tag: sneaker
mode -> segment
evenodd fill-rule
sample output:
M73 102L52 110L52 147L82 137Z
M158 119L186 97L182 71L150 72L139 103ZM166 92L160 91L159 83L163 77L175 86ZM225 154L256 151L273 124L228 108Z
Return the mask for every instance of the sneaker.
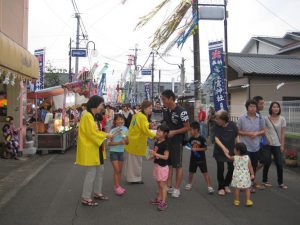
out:
M174 188L173 190L172 197L177 198L181 197L180 196L180 191L181 190L177 189Z
M213 187L208 187L208 194L213 194L214 192L214 191Z
M224 189L226 193L231 193L231 191L229 187L227 186L226 185Z
M156 198L152 200L150 200L150 204L155 205L159 205L161 202L161 200L160 200Z
M168 194L172 194L173 192L173 188L171 187L167 187L167 192Z
M188 183L187 185L186 183L185 190L191 190L192 186L192 184Z
M246 201L246 206L249 207L253 206L254 202L253 204L253 201L249 200Z
M240 201L238 200L234 200L234 204L235 206L239 206L240 205Z
M160 202L157 207L157 208L159 211L163 211L167 209L167 203L161 202Z

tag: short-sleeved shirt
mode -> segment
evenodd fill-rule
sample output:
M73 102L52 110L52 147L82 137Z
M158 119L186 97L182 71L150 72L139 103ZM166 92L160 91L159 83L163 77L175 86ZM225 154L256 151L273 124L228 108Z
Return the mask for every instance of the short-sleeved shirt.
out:
M266 135L269 141L269 144L272 146L281 146L281 128L285 128L286 126L286 121L284 117L280 116L278 120L274 123L273 121L273 126L268 116L266 118L265 116L266 126ZM275 130L274 128L275 126Z
M251 119L246 113L240 117L237 123L237 126L239 130L249 132L256 132L261 131L264 127L265 129L265 121L264 119L260 114L256 113L256 115L254 119ZM246 145L248 152L255 152L259 151L260 147L261 136L257 136L254 138L253 139L247 136L240 136L240 142L242 142Z
M192 146L190 147L201 148L206 148L207 146L206 140L203 136L199 135L198 137L191 137L189 140L189 144ZM192 158L196 160L201 160L205 159L205 151L196 151L198 152L191 151L191 158Z
M157 154L165 155L164 154L165 151L169 151L169 149L167 141L165 141L158 143L159 142L155 142L154 149L157 149ZM154 159L154 163L159 165L163 167L168 165L168 159L164 160L166 159L157 158L159 159L155 158Z
M185 123L189 121L189 117L187 111L183 108L177 105L176 106L173 111L169 109L168 108L163 110L163 121L165 121L170 130L177 130L183 128ZM170 139L171 142L182 143L182 142L184 138L184 134L178 134L176 135L175 135L171 138Z
M116 132L120 132L120 134L116 136L112 139L112 142L119 142L125 137L128 135L128 131L127 127L123 126L119 127L117 127L113 128L110 132L112 134ZM113 152L124 152L124 145L118 145L114 146L110 146L110 151Z
M215 133L215 137L217 137L224 146L229 150L229 154L233 156L234 154L234 152L235 140L238 135L238 129L235 123L231 121L229 121L226 127L220 126L216 124L214 129ZM225 155L223 151L220 146L216 143L215 143L214 147L214 151L213 155L217 161L223 162L227 162L230 161Z

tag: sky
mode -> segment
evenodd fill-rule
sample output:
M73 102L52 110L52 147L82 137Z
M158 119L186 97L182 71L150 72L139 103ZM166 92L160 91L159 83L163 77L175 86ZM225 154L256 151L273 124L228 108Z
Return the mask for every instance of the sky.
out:
M149 46L156 28L172 13L179 0L173 0L165 7L146 25L142 28L135 30L134 29L140 17L145 15L163 0L75 0L87 32L89 41L95 42L98 56L84 59L80 58L79 68L85 67L90 68L96 61L101 69L108 62L107 79L108 84L116 84L126 69L129 54L134 54L133 50L137 44L139 50L137 64L146 67L151 67L151 60L146 61L151 51ZM240 52L252 36L268 36L281 37L287 32L300 31L300 16L299 12L300 0L228 0L228 46L229 52ZM29 50L33 53L35 49L46 48L45 59L58 69L68 69L69 38L75 40L76 30L76 21L71 0L29 0ZM181 64L181 58L185 57L186 81L190 83L193 79L193 52L192 37L190 37L181 50L174 47L162 60L159 56L155 56L155 81L158 81L158 70L161 69L162 81L169 81L173 78L179 82L180 69L176 64ZM209 74L208 41L224 40L224 26L223 21L203 21L199 20L201 79L203 83ZM223 3L223 0L199 0L199 3ZM140 79L146 81L152 79L148 76ZM86 43L82 40L81 47L86 47ZM71 65L73 69L75 63L74 58ZM161 51L168 45L163 45ZM71 47L75 47L74 41Z

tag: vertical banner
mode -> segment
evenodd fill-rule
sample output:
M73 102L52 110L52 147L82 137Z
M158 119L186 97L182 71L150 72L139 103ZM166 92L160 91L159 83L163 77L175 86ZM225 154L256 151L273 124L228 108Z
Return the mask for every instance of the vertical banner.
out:
M150 101L151 101L151 93L150 95L151 92L150 83L146 83L144 84L145 94L145 98Z
M33 89L38 90L44 89L44 71L45 55L45 49L37 49L39 50L35 50L34 53L35 57L38 59L39 65L39 71L40 77L39 75L39 80L37 80L35 84L35 88Z
M216 111L221 110L221 109L228 110L227 102L226 97L226 92L224 76L224 70L225 62L224 64L223 45L223 41L218 41L216 42L210 42L209 45L209 56L211 73L215 78L213 82L214 105Z
M98 87L98 96L104 97L103 96L105 91L106 81L106 73L103 73L99 84Z

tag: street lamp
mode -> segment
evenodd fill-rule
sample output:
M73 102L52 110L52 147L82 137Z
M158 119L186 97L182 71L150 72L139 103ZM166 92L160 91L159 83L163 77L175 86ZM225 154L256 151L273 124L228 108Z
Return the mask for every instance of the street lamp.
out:
M93 45L93 49L91 49L91 54L93 57L97 57L98 56L98 52L95 48L95 42L91 41L88 41L86 45L86 50L89 51L89 47L88 49L90 43L94 44Z

